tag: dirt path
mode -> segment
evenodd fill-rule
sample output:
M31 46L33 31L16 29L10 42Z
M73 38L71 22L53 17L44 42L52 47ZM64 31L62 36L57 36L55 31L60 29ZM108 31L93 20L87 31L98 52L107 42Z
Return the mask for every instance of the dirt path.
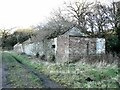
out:
M11 87L9 83L9 81L7 81L8 70L7 67L8 69L7 65L5 65L4 61L2 64L2 87L5 88L3 87L8 88L10 88Z
M45 75L41 73L40 73L36 70L30 67L29 67L21 62L14 56L11 57L18 62L16 63L19 64L26 70L30 73L34 75L41 81L42 81L42 84L44 88L62 88L64 87L55 82L51 80ZM8 82L6 78L7 76L7 68L5 63L3 63L3 77L4 75L3 80L3 87L10 87L9 83L6 82ZM28 86L28 88L29 88L29 87Z
M45 88L61 88L64 87L55 82L51 80L45 75L41 73L37 72L38 71L34 69L29 67L18 60L16 57L12 56L14 59L15 57L15 60L19 63L26 69L31 73L37 76L43 83L42 83Z
M8 69L8 68L4 60L6 58L3 58L3 51L1 54L2 59L1 57L2 65L2 75L1 73L2 77L2 88L6 87L4 88L10 88L11 87L8 81L7 82Z

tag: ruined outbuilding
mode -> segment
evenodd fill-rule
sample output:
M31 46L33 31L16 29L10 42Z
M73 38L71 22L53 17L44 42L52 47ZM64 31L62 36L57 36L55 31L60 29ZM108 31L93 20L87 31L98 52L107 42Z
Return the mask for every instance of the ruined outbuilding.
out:
M49 38L44 40L40 42L35 42L31 40L30 40L26 42L24 42L24 50L20 50L23 51L27 54L30 54L27 52L31 52L30 56L31 55L36 55L34 54L39 53L40 57L44 56L44 59L48 60L55 59L56 62L60 62L60 63L78 59L79 60L81 56L94 55L98 54L102 54L105 53L105 39L103 38L90 38L85 34L81 32L81 31L76 28L73 28L69 30L61 34L62 35L57 35L57 36L53 38Z
M56 43L55 44L56 47L55 48L56 55L55 55L57 59L56 58L57 62L67 62L69 59L69 61L73 60L71 61L76 60L80 60L81 56L85 56L89 55L93 56L91 55L101 54L105 53L105 39L103 38L90 38L86 35L76 28L74 28L68 31L64 34L59 36L56 38L55 39Z

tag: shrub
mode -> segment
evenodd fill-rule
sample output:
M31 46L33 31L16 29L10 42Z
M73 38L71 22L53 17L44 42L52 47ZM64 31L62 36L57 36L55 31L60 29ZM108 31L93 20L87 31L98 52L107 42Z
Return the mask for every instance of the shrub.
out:
M55 55L51 54L50 53L47 57L47 60L50 62L55 62Z
M44 54L40 56L41 61L42 60L46 60L45 55Z

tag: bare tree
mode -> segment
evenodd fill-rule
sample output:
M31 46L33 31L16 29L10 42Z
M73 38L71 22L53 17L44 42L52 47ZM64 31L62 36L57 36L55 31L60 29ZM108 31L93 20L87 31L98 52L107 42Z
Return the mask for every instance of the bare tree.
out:
M102 5L100 2L90 3L86 1L82 0L83 1L80 0L76 1L72 3L70 1L69 5L68 3L65 3L66 7L66 11L68 16L69 16L73 19L74 23L78 29L79 28L83 33L89 34L87 35L91 36L104 37L106 33L107 32L117 25L119 19L118 16L116 16L114 8L115 8L115 6L113 3L113 7L105 5Z
M64 33L74 27L74 25L72 21L67 17L66 16L64 13L64 11L63 11L59 8L58 10L53 12L52 16L49 21L48 24L48 26L51 30L52 29L53 32L52 32L51 36L53 37Z
M86 17L87 15L91 10L92 3L88 3L88 2L81 0L83 1L79 0L77 1L76 1L72 3L71 2L68 4L66 4L66 11L68 12L68 16L69 14L71 18L72 17L76 23L76 27L80 29L83 33L89 33L87 30L87 24Z
M41 40L57 37L59 35L64 33L73 27L74 25L69 19L68 21L68 17L67 19L64 14L63 14L61 9L60 8L56 11L52 12L52 14L50 18L48 20L47 24L43 25L39 25L37 26L38 30L38 33L37 38L38 36L40 41Z
M112 5L112 10L111 14L112 16L112 20L113 28L115 28L115 29L119 26L120 20L120 1L118 2L113 2Z
M83 0L79 0L72 3L65 3L66 8L64 7L62 11L60 8L53 12L51 17L49 18L48 22L45 26L41 27L39 25L39 38L41 35L41 39L48 38L57 37L55 36L65 32L67 30L68 30L74 26L78 28L84 33L85 33L91 36L104 37L106 33L107 32L113 28L116 27L117 23L119 19L118 17L120 16L116 16L115 9L114 9L115 7L113 3L113 7L107 6L108 5L103 5L99 2L93 3L89 3Z
M12 28L8 29L0 29L1 44L3 50L5 46L5 44L6 38L10 35L10 31L14 29L15 28Z
M96 4L95 2L95 6L94 4L91 10L92 11L88 13L87 16L87 20L88 28L89 26L93 35L96 34L99 38L99 36L102 37L105 33L107 31L111 28L111 24L109 23L113 22L110 20L112 19L111 16L111 8L110 7L105 5L101 5L100 1L99 3L98 1Z

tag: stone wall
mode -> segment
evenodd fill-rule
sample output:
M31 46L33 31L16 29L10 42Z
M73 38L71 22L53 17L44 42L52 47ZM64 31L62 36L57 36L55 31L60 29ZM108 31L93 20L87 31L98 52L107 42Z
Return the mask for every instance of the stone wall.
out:
M23 49L23 45L18 43L14 46L14 50L16 53L20 53L24 52Z
M45 57L45 59L49 61L54 61L55 57L54 59L55 55L55 49L52 45L54 44L54 39L48 39L50 40L47 39L43 41L43 48L44 52L43 50Z
M24 46L24 53L28 55L35 56L36 54L37 53L33 50L36 44L34 43L27 43L23 44Z
M57 38L57 51L55 55L56 57L56 61L62 63L60 62L65 62L70 61L79 60L83 57L85 57L89 55L90 57L90 55L93 56L96 54L106 53L105 52L105 39L99 38L89 38L81 37L73 36L65 35L65 34L58 37Z
M96 53L96 39L94 38L88 38L76 37L70 36L69 39L69 60L76 60L81 58L81 56L91 55L92 53L92 55Z
M42 40L41 42L35 42L32 49L32 52L36 54L39 53L39 56L42 56L44 53L43 44Z
M64 62L68 61L69 59L69 36L67 35L62 35L58 37L57 40L57 48L56 57L56 61L61 63Z

